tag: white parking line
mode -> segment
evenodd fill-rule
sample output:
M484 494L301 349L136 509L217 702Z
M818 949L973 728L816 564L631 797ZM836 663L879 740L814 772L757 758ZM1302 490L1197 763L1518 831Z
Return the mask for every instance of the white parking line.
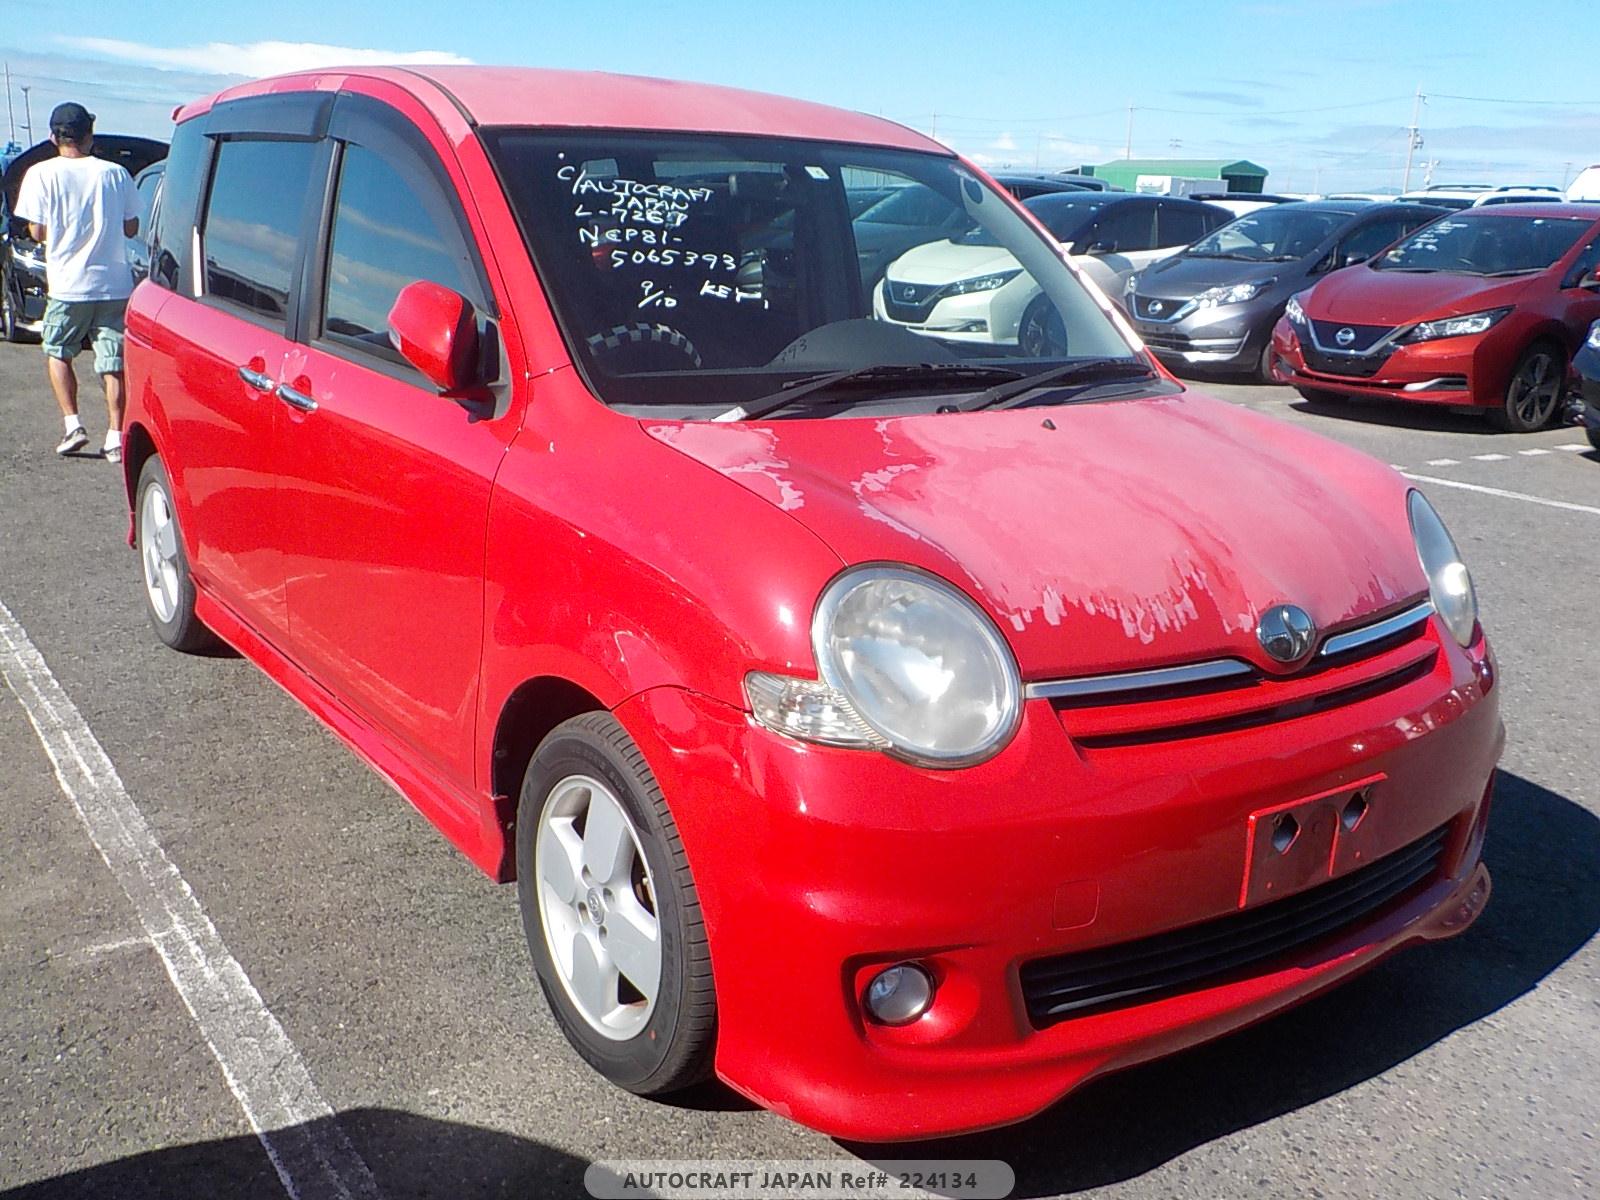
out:
M1434 467L1442 467L1459 465L1459 460L1448 458L1441 458L1428 461L1427 465Z
M1457 480L1436 478L1402 471L1404 476L1416 481L1522 501L1553 508L1586 513L1600 516L1600 507L1584 505L1570 502L1550 499L1507 490L1468 483Z
M1471 456L1476 461L1480 461L1489 462L1506 460L1509 456L1495 453L1487 453Z
M1586 443L1565 443L1554 446L1555 450L1573 452L1583 452L1592 448Z
M174 986L218 1062L231 1089L292 1200L377 1200L379 1193L369 1169L338 1124L294 1046L224 942L182 875L164 852L95 736L8 608L0 602L0 674L21 703L54 768L57 779L155 947Z
M1539 456L1551 454L1553 451L1543 448L1531 448L1520 450L1517 453L1522 456Z

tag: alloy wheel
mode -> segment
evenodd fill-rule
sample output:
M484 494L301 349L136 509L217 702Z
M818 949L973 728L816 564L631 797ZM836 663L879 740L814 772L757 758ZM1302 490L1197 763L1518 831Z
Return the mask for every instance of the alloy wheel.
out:
M1549 421L1559 402L1563 386L1562 365L1555 354L1548 350L1539 350L1527 356L1510 385L1507 403L1508 409L1519 425L1530 430L1540 428Z
M620 1042L638 1035L648 1024L661 988L662 952L654 885L637 832L620 801L604 783L587 775L570 775L551 789L540 819L534 851L538 904L546 946L568 999L596 1033Z
M171 622L178 610L180 581L177 529L167 494L160 485L146 486L143 496L139 525L140 554L146 587L154 613L162 623Z

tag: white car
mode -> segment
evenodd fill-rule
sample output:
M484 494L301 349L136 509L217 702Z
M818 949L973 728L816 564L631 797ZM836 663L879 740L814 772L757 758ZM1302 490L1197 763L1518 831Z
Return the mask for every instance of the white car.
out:
M1553 186L1508 186L1494 189L1479 196L1472 206L1477 207L1514 203L1562 202L1563 196L1561 190Z
M874 316L927 336L954 341L1015 345L1031 356L1065 353L1056 340L1054 309L1021 264L980 229L915 246L891 263L883 280L874 288ZM1077 192L1040 195L1023 202L1079 268L1109 297L1120 299L1128 279L1148 265L1173 254L1232 219L1228 212L1215 206L1183 199L1122 193Z
M1571 202L1600 201L1600 163L1583 169L1568 187L1566 193L1566 201Z

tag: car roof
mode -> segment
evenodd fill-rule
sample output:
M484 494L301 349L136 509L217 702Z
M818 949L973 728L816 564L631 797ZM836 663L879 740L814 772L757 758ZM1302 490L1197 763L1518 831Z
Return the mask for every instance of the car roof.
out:
M381 91L386 83L422 102L443 124L458 125L462 116L473 125L569 128L604 128L681 132L761 135L870 144L953 156L951 150L914 130L879 117L795 99L721 86L611 73L521 67L428 65L411 67L338 67L276 76L241 84L180 108L173 116L179 122L202 114L218 103L246 97L308 91L337 91L365 81L364 91Z
M1453 212L1451 217L1461 219L1498 219L1504 217L1564 218L1600 221L1600 207L1590 204L1555 201L1530 201L1526 202L1482 206Z

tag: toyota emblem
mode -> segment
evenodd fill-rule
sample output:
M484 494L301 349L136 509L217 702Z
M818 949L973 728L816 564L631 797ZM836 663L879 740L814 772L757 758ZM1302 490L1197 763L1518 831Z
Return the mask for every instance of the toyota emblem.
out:
M1356 334L1353 328L1349 327L1343 327L1337 331L1335 338L1339 346L1348 348L1352 345L1356 339Z
M1297 665L1310 655L1316 640L1317 628L1309 614L1297 606L1281 604L1270 609L1262 616L1257 629L1257 637L1265 653L1277 662L1287 665Z

